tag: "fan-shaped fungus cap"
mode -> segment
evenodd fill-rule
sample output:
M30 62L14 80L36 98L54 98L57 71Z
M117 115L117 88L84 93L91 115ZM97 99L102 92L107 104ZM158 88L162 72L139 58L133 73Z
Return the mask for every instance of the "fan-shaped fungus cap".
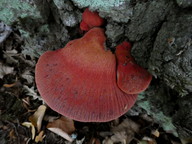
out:
M152 75L146 70L140 66L136 64L135 60L134 59L131 55L131 44L127 42L124 42L122 43L116 47L116 52L115 52L117 59L118 66L117 67L117 83L120 89L126 93L131 94L136 94L141 92L145 90L149 85L152 79Z
M54 110L63 115L75 120L86 122L103 122L112 120L122 115L129 110L135 102L138 95L132 94L127 94L118 88L116 81L116 60L115 55L110 52L104 50L104 43L106 39L104 32L101 28L94 28L87 32L82 38L69 42L65 47L65 48L54 51L49 51L43 54L40 58L36 66L35 75L37 87L41 95L47 104Z
M92 12L87 8L86 8L82 15L82 22L80 24L80 29L84 31L87 31L94 27L98 27L103 25L104 23L104 19L99 16L98 13L99 12Z

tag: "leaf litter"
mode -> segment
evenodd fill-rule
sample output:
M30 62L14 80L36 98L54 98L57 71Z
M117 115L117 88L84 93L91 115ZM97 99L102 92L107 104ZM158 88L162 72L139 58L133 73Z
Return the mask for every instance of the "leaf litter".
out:
M0 44L4 41L5 41L8 36L9 36L12 31L11 27L5 24L1 21L0 22Z
M14 72L14 67L9 66L5 65L1 62L0 63L0 78L2 79L5 75L10 74Z
M42 121L45 114L45 112L47 108L45 105L40 105L35 113L29 117L29 121L36 127L38 132L40 132L42 124Z

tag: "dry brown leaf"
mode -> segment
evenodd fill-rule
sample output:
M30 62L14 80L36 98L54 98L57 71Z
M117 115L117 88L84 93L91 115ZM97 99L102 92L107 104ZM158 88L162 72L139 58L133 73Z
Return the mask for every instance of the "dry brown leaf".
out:
M34 100L37 99L40 101L44 101L43 100L38 94L37 96L37 93L34 88L34 86L30 87L30 88L26 85L24 85L23 88L26 93L27 96L31 96Z
M62 130L58 128L51 128L51 127L47 129L62 137L70 142L74 141L73 140L67 133Z
M87 144L101 144L100 140L97 138L93 138L95 137L91 138L90 142Z
M147 136L143 137L142 141L145 142L147 142L147 144L156 144L156 143L155 139L153 139L149 137L145 137Z
M34 125L30 122L23 122L22 125L28 128L31 128L32 138L33 140L35 137L35 129Z
M139 141L139 143L137 144L148 144L148 142L146 141Z
M179 142L172 140L171 139L171 144L185 144L180 142Z
M10 67L5 65L0 62L0 78L3 78L5 76L3 75L9 74L14 72L14 67Z
M140 125L136 123L130 119L126 118L128 119L126 119L118 125L113 127L111 131L112 131L113 135L110 137L106 138L103 142L103 143L108 144L119 143L126 144L130 142L134 137L134 134L138 132L139 132Z
M45 131L41 131L35 138L35 142L38 143L38 142L42 142L45 137L44 132Z
M159 131L158 130L154 130L150 133L156 137L159 137L160 135Z
M126 131L121 131L119 132L115 132L113 136L111 136L111 139L113 143L119 143L120 141L121 144L125 144L130 142L133 138L133 135L131 135L131 138L130 135L127 135ZM129 137L130 137L129 140L128 142L127 138Z
M9 129L9 127L5 125L4 126L3 124L2 129L5 130Z
M83 144L85 139L85 138L84 136L81 140L76 140L76 142L75 140L76 144Z
M34 77L31 72L30 70L25 70L21 75L22 78L26 79L29 84L33 83L34 81Z
M36 128L37 128L38 132L40 132L43 118L47 107L44 105L40 105L42 106L39 106L37 110L33 115L29 117L29 119Z
M27 109L27 113L32 113L36 111L37 110L34 110L29 108L31 104L30 105L30 101L29 97L25 97L27 98L23 98L22 101L23 107Z
M0 22L0 44L2 44L11 33L12 32L12 28L9 26L5 24L1 21Z
M16 76L15 82L11 84L3 84L3 87L10 88L19 84L18 79Z
M130 119L127 118L122 121L124 122L122 122L117 126L112 128L112 129L113 132L117 132L122 131L126 129L130 131L134 131L132 132L137 133L139 132L140 125L136 123Z
M44 120L48 122L52 122L58 119L60 117L58 116L53 116L45 115L44 118Z
M9 133L9 137L12 139L16 139L15 132L13 128Z
M71 134L75 131L74 121L70 119L63 116L62 117L58 119L48 123L47 128L51 131L57 134L58 135L59 135L70 142L71 142L74 140L68 135Z
M110 138L106 137L105 140L104 139L102 143L105 144L114 144L112 140Z
M63 116L62 117L58 119L53 121L54 122L49 122L47 126L47 128L58 128L67 133L68 134L72 134L75 130L74 121L70 119Z
M192 137L187 137L189 138L182 138L181 140L182 144L185 144L192 143Z
M150 123L151 123L155 120L147 114L141 114L140 117L144 120Z
M4 53L3 56L6 60L6 63L13 64L19 63L18 59L14 57L18 57L19 55L17 50L13 49L14 50L7 50L2 52Z
M29 106L30 106L30 101L29 97L24 98L22 99L23 103L24 103Z
M10 88L16 85L16 82L15 82L11 84L3 84L3 87Z

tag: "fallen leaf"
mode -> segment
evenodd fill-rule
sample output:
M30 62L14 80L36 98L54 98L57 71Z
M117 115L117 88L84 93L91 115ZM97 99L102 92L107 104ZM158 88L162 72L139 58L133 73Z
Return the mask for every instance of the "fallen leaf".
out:
M58 119L53 121L54 122L49 122L47 126L47 128L58 128L67 133L68 134L72 134L75 130L74 121L71 119L67 118L63 116L62 117Z
M31 128L32 137L33 141L35 137L35 129L34 125L30 122L23 122L22 125L28 128Z
M29 84L33 83L34 79L34 77L30 71L31 70L27 70L25 71L21 74L22 79L23 78L26 79Z
M48 122L52 122L58 119L60 117L58 116L51 116L45 115L44 118L44 120Z
M14 50L7 50L2 52L4 53L3 56L6 60L6 63L13 64L18 64L19 62L17 58L19 55L17 50L13 49Z
M3 125L2 129L4 130L8 130L10 128L8 126L4 125Z
M140 117L144 120L150 123L153 123L154 121L152 117L151 117L147 114L141 114Z
M159 137L160 135L159 131L158 130L154 130L150 133L156 137Z
M138 133L139 131L140 125L136 123L130 119L127 118L122 121L124 122L122 122L116 126L113 127L111 131L113 134L112 136L108 137L106 137L104 141L102 142L106 144L110 144L117 143L126 144L130 143L133 138L134 138L135 133Z
M143 137L141 142L144 142L142 143L146 142L148 144L156 144L156 143L155 139L153 139L149 137L145 136L146 137Z
M85 139L85 137L84 137L80 140L76 140L76 144L83 144Z
M182 138L181 140L182 144L187 144L192 143L192 137L187 137L189 138Z
M148 142L146 141L139 141L139 143L137 144L148 144Z
M5 41L8 36L9 36L12 31L11 27L9 26L8 26L2 22L0 22L0 44L4 41Z
M34 89L34 86L30 88L26 85L23 86L24 90L25 91L27 96L31 96L34 100L37 99L43 102L43 99L38 95L37 94Z
M137 133L139 132L140 125L130 119L127 118L122 121L124 122L122 122L118 125L117 126L112 128L113 133L114 132L121 131L125 129L131 130L132 132Z
M40 132L43 118L47 107L44 105L40 105L42 106L39 106L37 110L33 115L29 117L29 119L36 128L37 128L38 132Z
M45 137L44 132L45 131L41 131L35 138L35 142L38 143L38 142L42 142Z
M3 64L0 62L0 78L3 78L5 76L3 75L9 74L14 72L14 67L7 66Z
M114 144L112 140L111 139L111 138L106 137L103 141L102 143L105 144Z
M22 99L23 103L24 103L29 106L30 106L30 102L29 97L24 98Z
M16 85L16 82L15 82L11 84L3 84L3 87L10 88Z
M100 140L97 138L93 138L95 137L91 138L90 142L87 144L101 144Z
M73 140L67 133L62 130L58 128L51 128L51 127L47 129L62 137L70 142L74 141Z
M177 141L171 140L171 144L185 144Z
M122 144L127 144L128 143L133 139L134 135L130 134L132 135L129 134L129 136L125 130L121 130L123 131L116 132L115 131L113 137L112 135L110 139L111 139L113 143L119 143L120 142ZM126 139L129 137L129 140Z
M13 128L9 133L9 137L12 139L16 139L15 132Z
M3 87L10 88L18 84L18 81L16 76L16 79L14 83L10 84L3 84Z
M8 55L10 57L18 56L18 51L15 49L11 49L13 50L9 50L3 51L5 55Z
M72 134L75 130L74 121L70 119L63 116L62 117L58 119L48 123L47 128L51 131L59 135L70 142L74 141L73 140L71 136L69 135Z
M24 98L22 99L22 103L24 108L27 109L27 113L32 113L36 111L37 110L31 109L29 108L31 104L30 105L30 101L29 97Z

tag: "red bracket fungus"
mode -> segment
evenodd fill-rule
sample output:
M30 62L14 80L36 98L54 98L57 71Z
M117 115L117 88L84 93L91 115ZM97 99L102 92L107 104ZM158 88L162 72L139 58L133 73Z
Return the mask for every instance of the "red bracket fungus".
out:
M87 31L94 27L98 27L103 25L104 23L104 19L99 16L98 13L99 12L92 12L87 8L86 8L82 15L82 22L80 24L80 29L84 31Z
M123 42L123 43L117 46L116 48L116 52L115 52L117 59L117 83L120 89L126 93L129 94L137 94L145 90L149 85L152 79L152 75L146 70L140 66L136 64L135 60L134 59L131 55L131 44L127 42Z
M112 120L117 118L122 115L126 112L132 107L136 100L138 94L128 94L122 91L117 85L116 58L114 54L110 51L104 50L104 43L106 39L103 29L99 28L93 28L85 34L82 38L74 40L68 43L64 48L54 51L49 51L45 53L40 57L36 66L35 75L36 84L39 91L42 97L49 106L54 110L61 114L70 118L78 121L89 122L103 122Z
M85 122L106 122L117 118L125 113L132 107L136 100L137 94L145 90L148 86L152 78L152 76L144 69L138 65L136 63L134 59L131 55L131 44L127 42L124 42L116 47L116 51L114 55L110 50L106 51L104 44L106 40L103 29L95 27L103 25L104 21L98 14L97 12L91 12L88 8L83 12L82 21L80 25L81 30L88 31L82 38L71 41L63 48L55 51L49 51L45 53L39 58L35 71L35 78L38 90L39 90L40 94L46 103L54 110L63 115L75 120Z

